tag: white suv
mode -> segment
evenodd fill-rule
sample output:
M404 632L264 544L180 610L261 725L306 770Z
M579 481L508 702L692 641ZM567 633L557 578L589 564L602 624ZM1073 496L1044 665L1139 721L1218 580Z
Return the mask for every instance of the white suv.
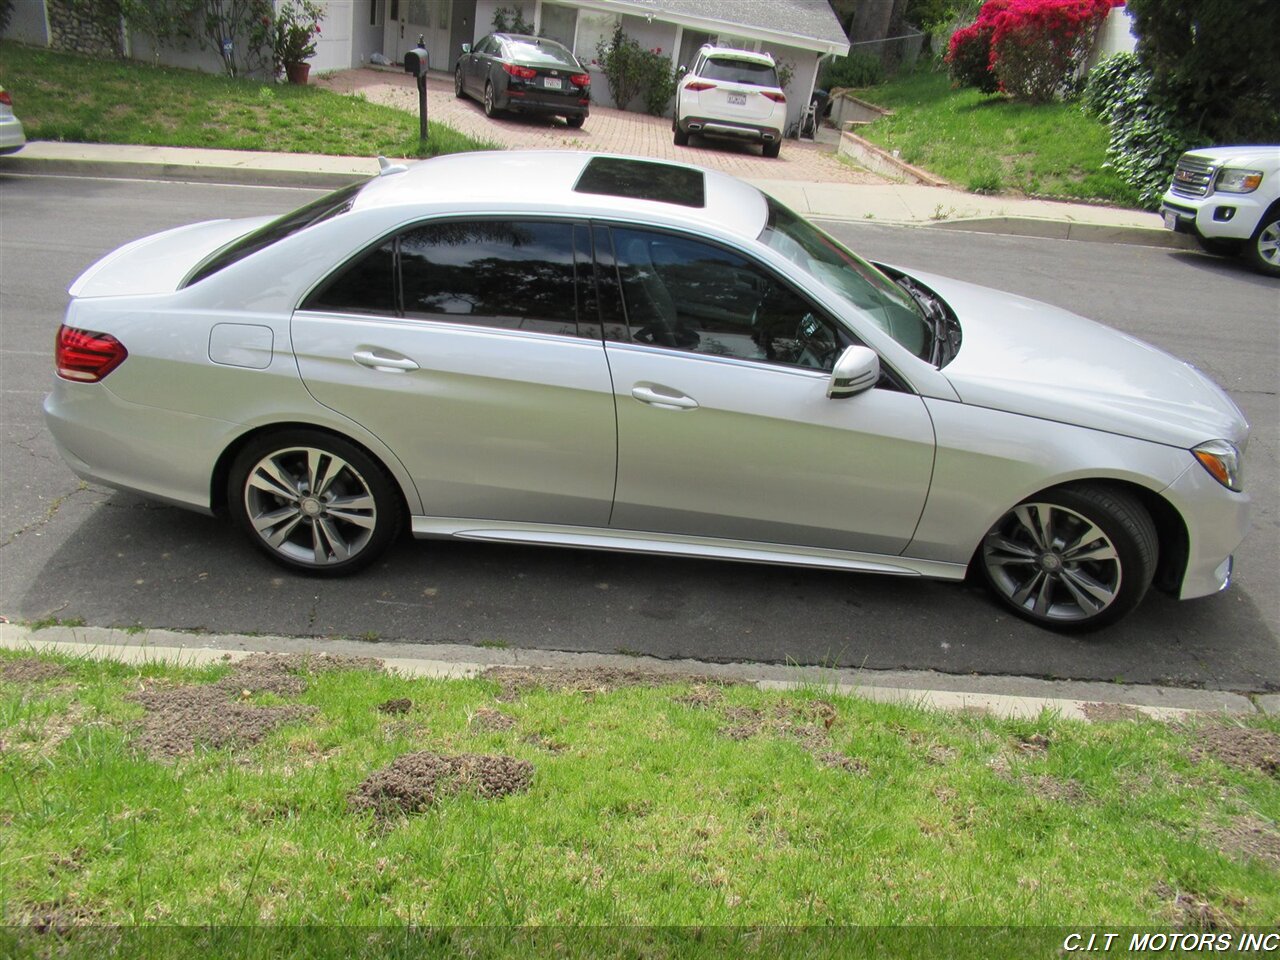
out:
M762 143L764 157L776 158L779 154L787 113L786 97L780 86L775 61L770 54L706 45L699 50L691 69L683 72L679 83L673 128L675 145L688 145L690 134L746 139Z
M1162 198L1161 211L1167 228L1180 232L1192 234L1207 252L1223 255L1241 254L1260 273L1280 277L1280 145L1202 147L1185 153L1178 161L1170 188Z

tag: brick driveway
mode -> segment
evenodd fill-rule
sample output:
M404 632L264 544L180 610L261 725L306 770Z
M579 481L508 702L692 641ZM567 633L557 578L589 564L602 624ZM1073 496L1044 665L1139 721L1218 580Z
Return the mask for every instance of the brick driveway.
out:
M888 181L836 158L832 145L787 139L777 160L761 158L759 146L695 139L691 147L676 147L672 142L671 120L593 105L583 129L570 130L560 118L547 119L509 114L493 120L485 117L479 103L472 99L456 100L451 75L435 72L428 77L428 116L477 138L500 143L507 148L571 149L623 154L694 163L749 179L768 179L831 183L878 184ZM317 78L316 85L339 93L359 94L374 102L417 113L417 94L412 77L392 70L364 68L337 72Z

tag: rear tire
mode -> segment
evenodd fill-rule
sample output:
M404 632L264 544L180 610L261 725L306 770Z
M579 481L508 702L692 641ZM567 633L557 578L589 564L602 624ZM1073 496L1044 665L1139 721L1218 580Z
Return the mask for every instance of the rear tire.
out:
M763 156L766 158L775 159L779 157L781 145L781 141L772 141L763 144Z
M494 93L491 81L487 81L484 88L483 109L486 116L491 119L499 112L494 101Z
M578 129L583 127L586 118L582 116L570 116L566 118L566 123L568 127Z
M978 552L978 561L991 592L1018 616L1052 630L1071 632L1097 629L1119 620L1139 604L1151 584L1158 558L1158 537L1150 514L1136 497L1116 488L1088 486L1055 488L1033 496L1006 513L986 535Z
M235 459L228 478L227 501L230 514L252 543L272 560L290 570L320 576L342 576L364 568L384 552L402 530L405 514L402 496L393 478L379 462L350 441L321 431L300 429L265 434L250 442Z
M1245 259L1255 270L1267 276L1280 277L1280 210L1273 206L1263 217L1244 250Z
M677 122L673 126L673 141L676 146L687 146L689 142L689 133L681 129Z

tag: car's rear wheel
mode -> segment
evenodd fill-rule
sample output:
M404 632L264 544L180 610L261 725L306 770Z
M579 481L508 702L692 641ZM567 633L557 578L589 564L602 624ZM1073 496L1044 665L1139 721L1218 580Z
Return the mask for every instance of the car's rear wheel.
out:
M459 68L455 73L455 84L454 82L455 96L459 99L464 98L465 94L463 71Z
M233 517L255 545L276 562L292 570L327 576L349 574L370 564L393 541L403 525L403 504L394 482L383 466L360 448L346 440L319 431L293 430L266 435L250 443L235 459L229 475L227 499Z
M1280 210L1273 208L1262 219L1245 249L1245 257L1256 270L1268 276L1280 277Z
M780 152L781 144L780 140L763 143L763 156L766 158L778 158Z
M569 128L582 128L586 117L580 116L570 116L566 118L566 123Z
M495 103L493 86L491 81L485 83L483 102L483 109L486 116L492 119L498 111Z
M676 146L687 146L689 142L689 133L681 129L677 122L673 126L673 141Z
M1140 501L1123 491L1104 487L1063 487L1041 493L1009 510L988 532L979 551L980 566L992 591L1019 616L1052 630L1071 631L1095 629L1116 621L1138 606L1152 581L1158 556L1158 541L1154 523Z

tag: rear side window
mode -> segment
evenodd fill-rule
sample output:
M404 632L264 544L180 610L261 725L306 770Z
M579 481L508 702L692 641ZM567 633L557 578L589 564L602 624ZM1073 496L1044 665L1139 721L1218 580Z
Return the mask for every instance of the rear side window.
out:
M362 181L333 192L301 207L273 221L218 250L199 265L181 286L187 287L305 228L351 210L356 196L368 181Z
M489 221L429 223L408 231L398 238L404 316L460 323L577 336L577 317L573 226L569 222Z
M700 75L708 79L764 87L779 87L778 78L775 68L765 63L719 57L713 57L708 60Z
M302 309L363 314L395 315L399 312L396 297L395 250L397 241L393 238L368 251L340 269L319 287L302 305Z

